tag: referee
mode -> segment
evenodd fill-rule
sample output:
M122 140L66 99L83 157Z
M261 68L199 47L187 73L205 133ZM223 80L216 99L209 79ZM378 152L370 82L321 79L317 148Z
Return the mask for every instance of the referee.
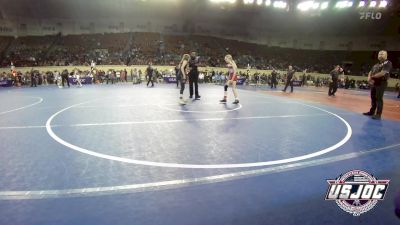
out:
M387 86L390 73L392 69L392 64L387 58L387 51L381 50L378 54L378 58L379 62L373 66L373 69L369 72L368 79L371 86L371 106L370 111L362 114L368 116L372 116L372 119L380 120L382 115L383 107L383 98L385 89Z
M288 67L287 76L285 88L281 91L286 92L287 87L290 85L291 89L291 93L293 93L293 82L294 78L295 70L293 70L293 68L291 65Z
M199 100L201 96L199 95L198 90L198 83L199 71L198 73L199 58L196 53L196 52L192 51L190 56L189 65L190 70L189 75L189 84L190 98L193 98L193 91L195 95L195 100ZM193 84L194 86L194 92L193 89Z

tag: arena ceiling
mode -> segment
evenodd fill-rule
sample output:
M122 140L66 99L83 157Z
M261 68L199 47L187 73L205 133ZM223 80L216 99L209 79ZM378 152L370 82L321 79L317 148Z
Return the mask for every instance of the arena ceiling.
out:
M288 7L284 10L261 6L255 3L251 5L244 5L242 0L238 0L233 4L219 4L213 3L208 0L67 0L0 0L0 15L2 20L11 21L18 21L24 19L32 19L50 21L59 19L68 20L86 20L95 21L99 19L111 19L126 22L140 18L145 18L151 21L155 19L167 21L179 21L196 26L196 23L209 24L221 24L228 27L237 26L242 28L243 32L256 29L266 31L292 34L301 33L315 33L323 35L364 35L372 33L379 35L398 35L400 30L400 24L399 1L391 0L387 9L381 11L382 16L379 20L370 18L365 20L360 19L360 10L353 9L345 10L335 10L300 12L296 9L296 5L303 0L293 0L287 1ZM320 0L320 2L328 1L333 5L339 0ZM360 1L354 0L355 5ZM375 12L368 9L363 11ZM266 0L261 0L264 4Z

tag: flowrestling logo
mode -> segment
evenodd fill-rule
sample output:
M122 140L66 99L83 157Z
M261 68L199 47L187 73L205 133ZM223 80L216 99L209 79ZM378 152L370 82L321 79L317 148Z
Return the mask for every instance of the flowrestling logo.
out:
M359 216L364 213L370 210L380 201L384 200L384 198L388 188L390 180L378 180L373 176L364 171L360 170L353 170L341 175L337 179L333 180L327 180L329 185L325 200L334 200L340 208L354 216Z
M360 20L380 20L382 17L382 13L380 12L360 12Z

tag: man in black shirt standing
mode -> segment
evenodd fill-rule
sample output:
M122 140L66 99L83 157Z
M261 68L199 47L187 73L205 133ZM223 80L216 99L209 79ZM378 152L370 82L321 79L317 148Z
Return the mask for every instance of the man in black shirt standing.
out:
M36 72L32 70L31 73L31 87L37 87L37 76Z
M285 88L281 91L286 92L287 87L290 85L291 87L291 93L293 93L293 82L294 78L295 70L292 69L294 68L290 65L287 72L287 76Z
M154 70L152 66L152 63L150 62L146 70L146 75L148 79L147 85L146 85L147 87L150 83L151 81L152 85L151 87L154 87L153 76L153 74Z
M378 57L379 63L375 64L373 68L369 73L368 80L371 86L371 106L370 111L362 114L368 116L372 116L372 119L377 119L377 120L381 119L383 108L383 100L384 92L388 82L390 72L392 68L392 64L387 58L387 52L383 50L379 52Z
M191 56L189 62L189 66L190 70L189 75L189 82L190 98L194 97L193 96L193 85L194 83L194 88L195 100L199 100L201 96L199 95L198 90L198 83L199 71L198 73L199 58L196 53L197 52L191 52Z
M69 88L70 86L70 85L68 77L69 74L67 69L66 69L61 73L62 83L62 87L64 87L64 81L66 81Z
M335 96L335 94L337 90L338 84L338 80L340 71L340 67L338 64L330 73L331 77L331 81L329 85L328 97L329 96Z
M277 73L275 69L274 68L271 74L271 89L274 88L276 89L277 79Z

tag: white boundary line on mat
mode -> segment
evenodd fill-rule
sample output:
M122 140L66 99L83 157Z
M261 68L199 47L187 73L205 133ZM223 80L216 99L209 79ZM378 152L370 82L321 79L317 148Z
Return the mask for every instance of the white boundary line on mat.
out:
M50 190L13 191L0 191L0 200L16 200L39 199L60 198L83 197L99 196L119 194L140 192L162 190L174 188L179 188L193 185L214 183L240 179L250 177L296 170L316 166L343 161L375 153L393 149L400 146L400 143L384 147L349 153L325 158L312 160L265 168L238 172L228 173L217 175L203 177L183 179L164 181L147 183L113 186L70 189Z
M337 118L344 123L347 129L345 137L337 143L327 148L319 150L315 152L308 154L290 158L278 160L260 162L248 163L222 164L193 164L173 163L157 162L142 160L138 160L121 157L100 153L93 150L83 148L70 143L64 140L54 133L51 123L56 116L69 109L88 103L88 102L79 103L65 108L59 111L54 114L47 120L46 125L46 129L51 138L52 138L59 143L71 149L82 153L100 158L127 163L141 165L161 167L176 168L206 169L218 169L241 168L257 167L266 166L276 165L295 162L312 158L331 152L335 150L346 143L351 137L352 133L352 129L348 122L338 115L321 108L314 106L309 105L302 103L298 103L298 104L310 107L332 115ZM220 118L217 120L221 120Z
M39 97L32 97L28 96L24 96L22 97L34 98L39 99L39 100L31 104L25 106L10 110L2 112L0 112L0 115L3 115L8 113L13 112L24 109L34 106L43 102L43 98Z

